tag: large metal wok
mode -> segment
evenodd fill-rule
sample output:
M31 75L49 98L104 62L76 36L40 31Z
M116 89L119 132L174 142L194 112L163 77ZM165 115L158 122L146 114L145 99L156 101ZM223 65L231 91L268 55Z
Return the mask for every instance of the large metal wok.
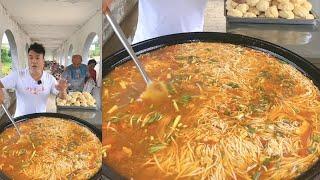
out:
M36 113L34 114L30 114L14 118L14 121L18 123L20 122L27 121L30 119L40 117L51 117L60 118L74 122L82 126L87 128L93 133L100 139L101 142L102 138L101 130L100 130L91 124L86 121L83 120L69 115L57 113ZM7 122L0 125L0 133L1 133L7 128L12 126L12 124L11 122ZM102 168L90 179L94 180L98 180L100 177ZM0 171L0 179L7 180L11 179L9 178L5 175L5 174Z
M312 64L300 56L296 54L291 51L277 45L258 39L246 36L236 34L224 33L202 32L196 32L194 33L185 33L163 36L147 40L133 45L133 49L138 55L152 51L160 48L166 46L177 44L195 42L212 42L229 43L233 44L240 45L265 52L270 54L292 65L301 72L307 77L312 80L317 87L320 88L320 70ZM104 59L103 64L103 78L109 73L116 67L130 60L130 58L126 50L123 49ZM316 177L320 172L320 160L318 160L309 170L300 175L297 179L312 179ZM101 172L108 177L112 177L107 173Z

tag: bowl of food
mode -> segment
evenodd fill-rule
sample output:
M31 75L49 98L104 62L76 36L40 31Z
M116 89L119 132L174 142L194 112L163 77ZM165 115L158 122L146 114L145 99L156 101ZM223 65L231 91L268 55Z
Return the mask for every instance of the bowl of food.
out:
M0 126L0 171L3 177L5 176L9 179L91 179L95 179L99 178L99 171L101 171L102 164L101 131L87 122L77 118L67 115L55 113L36 113L15 118L21 133L20 137L10 123L5 123Z
M144 41L133 46L151 79L161 81L166 84L169 96L160 103L145 102L139 97L145 88L145 83L124 49L107 58L103 63L103 122L103 146L108 150L104 161L109 167L127 178L142 179L211 179L253 179L310 178L319 173L320 127L318 118L320 117L319 69L298 55L284 48L265 41L237 34L201 32L203 33L186 33L164 36Z

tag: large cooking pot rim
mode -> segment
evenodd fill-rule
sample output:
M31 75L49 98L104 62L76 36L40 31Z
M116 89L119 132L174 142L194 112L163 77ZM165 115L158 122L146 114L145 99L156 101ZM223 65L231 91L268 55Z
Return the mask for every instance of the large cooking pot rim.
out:
M26 121L30 119L36 118L39 117L48 117L61 118L61 119L69 121L74 122L83 127L87 128L94 134L99 138L100 142L102 142L102 134L101 130L100 130L93 125L86 121L76 117L69 115L58 113L35 113L33 114L29 114L21 116L14 118L14 121L18 123ZM13 126L11 122L9 120L8 122L2 123L0 126L0 133L1 133L6 129ZM90 178L93 180L97 180L101 177L102 166L99 171L92 177ZM0 179L7 180L11 179L7 177L4 173L0 171Z
M299 55L287 49L275 44L266 41L251 37L238 34L227 33L209 32L192 32L190 33L184 33L174 34L158 37L140 42L133 45L134 51L139 55L156 50L163 47L178 44L188 43L195 42L205 42L228 43L238 45L240 45L267 53L293 66L294 67L307 77L312 80L315 85L320 89L320 70L315 66L311 63ZM124 48L107 57L103 59L103 78L109 73L116 67L132 59L131 58ZM312 179L320 174L320 159L305 172L298 176L296 179Z

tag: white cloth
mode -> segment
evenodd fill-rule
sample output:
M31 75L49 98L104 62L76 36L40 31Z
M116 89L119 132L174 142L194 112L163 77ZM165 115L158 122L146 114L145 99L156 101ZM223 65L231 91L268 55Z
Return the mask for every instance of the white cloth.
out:
M135 43L148 39L164 35L186 32L192 32L203 31L204 21L204 13L207 1L208 0L139 0L138 21L137 27L133 41Z
M17 100L16 105L15 117L33 113L46 112L46 106L48 98L51 93L56 95L60 92L54 87L57 83L56 79L48 73L44 71L41 78L41 84L40 84L32 78L28 69L21 70L15 71L4 77L0 79L0 80L3 85L5 89L15 89L16 95Z
M93 89L94 89L95 85L96 85L93 79L91 78L89 78L85 84L83 90L83 92L87 92L91 94Z

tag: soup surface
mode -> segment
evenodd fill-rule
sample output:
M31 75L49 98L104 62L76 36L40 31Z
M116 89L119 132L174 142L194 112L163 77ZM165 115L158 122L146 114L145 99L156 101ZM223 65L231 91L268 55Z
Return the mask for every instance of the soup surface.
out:
M136 179L251 179L287 179L295 177L308 169L319 158L320 142L320 100L319 91L312 81L307 78L293 67L268 54L248 48L231 44L213 43L187 43L167 47L139 56L152 80L164 81L170 95L157 103L141 100L140 96L145 89L145 83L132 62L128 62L116 68L106 76L103 82L103 145L108 150L104 161L121 174Z
M45 117L41 117L18 123L22 136L19 138L14 128L10 127L0 134L0 169L8 176L14 179L88 179L98 172L102 164L101 147L101 142L90 130L74 122L69 121L57 118Z

